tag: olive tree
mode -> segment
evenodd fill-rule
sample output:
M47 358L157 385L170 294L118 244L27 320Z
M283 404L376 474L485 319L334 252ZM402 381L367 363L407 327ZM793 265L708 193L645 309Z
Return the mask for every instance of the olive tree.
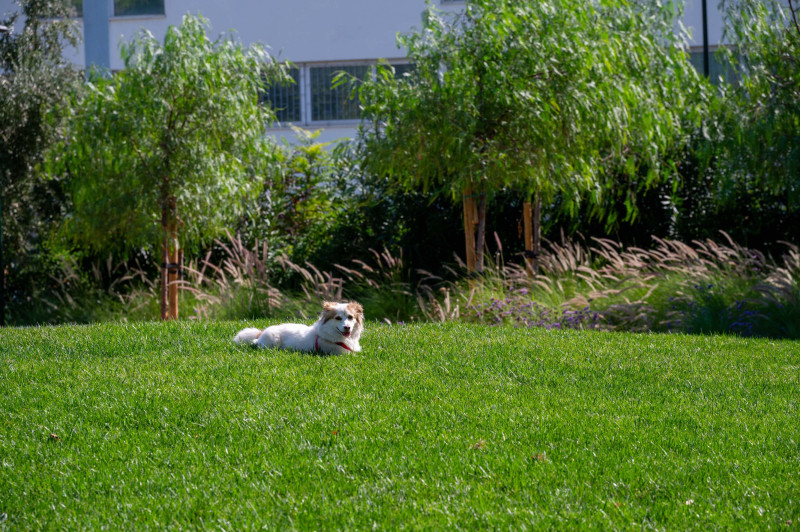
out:
M63 212L64 201L59 182L42 180L36 169L47 149L55 139L55 130L62 116L56 111L82 78L80 72L63 59L63 50L66 45L76 45L79 35L74 23L68 19L69 8L64 0L27 0L18 2L19 10L0 22L6 30L0 36L0 326L4 321L6 270L11 275L9 284L28 292L33 279L42 277L40 246L51 225L57 221Z
M269 156L271 148L264 136L264 125L275 118L269 109L259 105L259 91L263 88L264 76L282 76L282 70L260 46L245 47L229 38L209 39L204 19L187 15L180 26L170 26L162 43L144 29L120 49L125 69L111 77L93 76L86 94L74 101L62 144L51 153L51 168L69 175L74 212L62 228L72 241L89 249L125 251L138 248L161 247L161 319L177 318L177 276L179 245L192 251L222 233L226 225L241 213L243 202L256 181L254 171L256 158Z

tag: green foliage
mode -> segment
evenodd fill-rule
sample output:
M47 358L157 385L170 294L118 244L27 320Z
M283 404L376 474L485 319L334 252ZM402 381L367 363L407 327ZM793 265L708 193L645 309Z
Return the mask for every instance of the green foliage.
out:
M323 242L317 242L318 238L325 238L322 234L309 235L331 225L341 209L343 199L346 194L342 169L344 161L331 151L329 143L320 143L315 141L320 132L312 132L295 129L299 143L287 145L280 151L276 166L277 178L265 192L269 197L269 210L265 214L274 221L269 235L286 240L285 251L291 254L297 245L314 246ZM314 242L302 242L309 239Z
M797 229L800 218L800 105L797 95L800 88L800 71L797 60L800 49L800 28L796 23L796 15L782 3L770 1L729 0L723 3L726 25L724 40L731 44L718 50L720 60L730 65L736 77L731 83L721 82L719 94L709 100L707 116L692 143L693 148L681 170L683 188L675 194L677 213L677 237L687 240L713 235L717 230L724 229L739 243L774 253L783 248L782 240L797 243Z
M615 175L627 175L631 192L626 201L629 216L636 211L635 192L651 187L674 168L669 158L687 141L686 128L699 118L695 106L703 88L683 49L683 40L674 34L675 5L656 6L645 2L521 2L468 1L464 13L448 14L427 10L422 29L399 38L415 68L397 80L388 66L379 66L377 78L359 85L365 123L361 132L367 170L389 176L403 186L459 196L466 187L493 193L506 185L527 194L539 191L547 201L560 192L562 207L573 212L581 198L589 197L602 207L602 195L619 187Z
M267 246L269 266L276 267L275 259L285 255L302 264L309 259L317 259L321 250L331 247L347 247L355 235L351 234L348 241L337 242L336 228L347 220L358 206L356 175L351 166L352 162L341 145L317 142L320 131L313 132L294 127L296 140L277 147L263 169L259 169L264 178L258 195L236 225L236 231L248 247L260 241Z
M74 210L62 229L71 241L90 250L125 252L154 245L161 240L165 216L178 216L181 245L193 251L222 233L225 226L242 213L243 201L261 178L253 173L262 158L270 158L273 149L263 135L265 123L273 117L271 111L258 105L258 94L264 75L280 77L282 70L260 47L245 48L231 40L209 40L204 20L186 15L181 26L168 28L163 44L144 30L121 49L125 68L111 78L95 73L85 94L75 95L63 141L50 155L51 172L68 175ZM170 197L175 199L174 213L164 214Z
M659 529L782 529L800 520L797 488L798 342L723 337L530 330L452 324L391 327L369 322L362 340L363 353L337 357L320 357L279 350L261 350L232 345L231 338L245 322L187 322L163 324L150 323L11 329L0 335L0 456L1 527L16 529L211 529L299 529L318 530L384 528L445 529L624 529L632 526Z
M777 1L729 0L724 3L726 7L726 37L733 43L725 52L739 79L738 85L728 86L725 95L728 115L723 117L725 137L720 144L724 178L722 201L727 200L723 192L732 186L743 186L750 190L764 191L783 199L786 210L800 211L800 83L800 29L795 13Z
M63 216L68 205L60 182L43 180L37 170L46 150L55 140L55 130L63 117L59 110L69 93L77 87L82 75L65 61L62 55L65 46L77 44L78 33L73 22L64 19L67 9L63 1L49 0L16 2L21 11L0 22L9 28L9 33L0 34L0 187L2 231L2 250L6 272L5 280L11 305L23 301L32 294L51 270L52 263L43 244L52 228ZM9 321L14 319L14 306L9 309ZM20 13L24 18L24 26L19 20Z

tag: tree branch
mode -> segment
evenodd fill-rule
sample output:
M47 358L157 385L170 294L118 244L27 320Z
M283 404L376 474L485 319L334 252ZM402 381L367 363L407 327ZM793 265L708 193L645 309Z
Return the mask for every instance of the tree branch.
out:
M792 20L799 36L800 36L800 27L797 20L795 8L794 9L792 0L788 0L789 6L791 12L792 18Z

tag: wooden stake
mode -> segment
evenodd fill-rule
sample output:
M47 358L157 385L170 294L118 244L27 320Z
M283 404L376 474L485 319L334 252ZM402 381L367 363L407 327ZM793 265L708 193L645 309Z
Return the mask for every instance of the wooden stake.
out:
M475 235L474 230L476 214L476 207L474 199L472 196L472 190L468 188L464 190L462 201L464 213L464 226L467 270L471 273L475 271L476 267L475 242Z
M541 206L542 202L541 195L538 191L535 197L533 216L533 233L532 240L533 238L532 247L534 256L533 259L533 272L538 275L539 269L539 256L541 252Z
M169 308L169 319L178 320L178 290L179 246L177 235L177 231L173 221L170 231L169 261L168 280Z
M526 270L529 276L534 276L533 261L533 257L528 254L533 252L533 248L532 213L531 202L526 200L523 205L523 216L524 236L524 240L526 255L525 262L526 260Z
M541 196L537 191L533 205L529 200L523 204L523 218L526 256L526 271L531 277L539 273L539 255L541 251Z
M168 233L169 237L168 291L169 295L169 319L178 320L178 291L179 245L177 227L177 206L176 199L174 196L170 198L169 204L170 216Z
M161 286L160 284L160 308L161 320L164 321L169 318L168 296L168 282L169 246L169 236L167 218L167 209L165 204L162 208L162 230L163 234L162 249Z
M477 230L476 253L476 269L478 273L483 273L484 265L484 251L485 241L486 219L486 194L481 194L477 210Z

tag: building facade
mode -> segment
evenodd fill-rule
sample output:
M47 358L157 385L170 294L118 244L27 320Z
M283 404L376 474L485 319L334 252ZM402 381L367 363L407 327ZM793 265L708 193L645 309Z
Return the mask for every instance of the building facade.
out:
M290 86L273 88L267 97L278 111L279 123L272 127L270 134L292 138L290 123L311 130L322 130L320 140L327 141L355 135L357 123L357 108L350 99L348 88L331 88L331 77L340 70L361 76L381 58L402 70L407 62L403 50L397 46L397 35L421 27L421 16L428 4L425 0L263 0L259 1L227 0L71 0L74 5L74 14L83 35L83 43L65 53L78 66L93 65L113 71L123 68L118 47L143 27L162 40L169 25L179 25L184 14L202 15L209 21L211 38L230 33L244 44L260 43L266 45L275 58L289 61L296 67L290 72L296 83ZM693 63L702 71L703 18L702 13L703 0L686 0L683 23L692 34L691 50ZM706 0L708 39L712 52L722 40L722 18L715 2ZM429 0L430 5L445 11L463 9L464 0ZM0 0L0 13L4 14L16 8L14 0ZM713 53L711 75L715 76Z

